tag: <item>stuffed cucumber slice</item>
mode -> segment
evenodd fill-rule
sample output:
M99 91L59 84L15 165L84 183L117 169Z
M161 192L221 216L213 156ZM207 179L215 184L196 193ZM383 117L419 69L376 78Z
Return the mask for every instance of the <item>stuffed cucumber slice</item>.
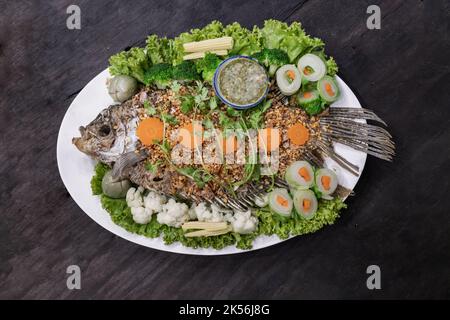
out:
M301 75L295 65L285 65L281 67L276 71L276 81L278 86L280 90L284 95L289 96L294 94L300 89L301 85Z
M297 96L297 101L300 105L304 105L310 103L318 101L320 101L320 96L317 90L312 90L308 91L300 92Z
M294 193L294 206L299 216L305 219L312 219L315 215L317 211L318 207L318 202L316 197L313 191L309 190L296 190Z
M310 188L314 183L314 172L312 166L308 162L304 161L295 161L286 169L285 178L286 182L291 186L295 188L306 189Z
M310 82L314 82L319 80L325 76L327 69L325 64L323 60L318 56L314 54L308 53L310 54L306 54L299 59L297 66L301 73L304 78Z
M320 96L323 100L328 102L332 102L336 101L339 95L339 89L335 81L332 77L328 76L324 76L321 80L318 81L317 85L317 89L319 92Z
M269 206L272 211L277 214L283 217L287 217L291 216L292 211L293 207L293 201L287 190L282 188L276 188L271 192L269 194Z
M301 108L305 110L308 115L314 115L318 114L323 111L323 106L322 101L319 94L317 90L307 90L309 91L300 92L297 96L297 102Z
M336 189L338 184L338 181L337 176L333 170L322 168L323 169L319 169L316 173L315 182L318 189L321 193L325 195L329 195L333 193Z

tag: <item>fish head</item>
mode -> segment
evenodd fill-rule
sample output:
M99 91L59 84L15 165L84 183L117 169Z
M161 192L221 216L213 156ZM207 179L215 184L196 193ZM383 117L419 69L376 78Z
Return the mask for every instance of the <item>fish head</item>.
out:
M90 123L86 126L79 127L81 137L74 137L71 142L82 152L90 156L99 160L100 154L107 152L113 148L116 138L115 124L110 114L110 109L105 109Z

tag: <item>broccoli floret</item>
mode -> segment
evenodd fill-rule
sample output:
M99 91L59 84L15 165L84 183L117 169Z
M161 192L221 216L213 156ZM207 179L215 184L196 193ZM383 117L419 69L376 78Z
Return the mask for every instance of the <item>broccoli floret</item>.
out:
M252 56L256 59L262 64L269 69L269 76L273 76L278 68L283 65L289 63L289 57L286 52L280 49L268 49L266 48Z
M207 53L204 58L197 61L196 64L197 71L202 74L203 79L208 82L211 83L214 76L214 74L217 68L222 61L217 55L209 53Z
M199 80L200 76L198 72L197 73L196 65L191 61L184 61L180 64L176 65L173 69L173 79L178 80L184 80L188 81L195 80Z
M163 89L169 84L173 77L173 67L169 64L156 64L149 68L145 74L144 79L144 83L147 85L152 84L156 84L158 88Z

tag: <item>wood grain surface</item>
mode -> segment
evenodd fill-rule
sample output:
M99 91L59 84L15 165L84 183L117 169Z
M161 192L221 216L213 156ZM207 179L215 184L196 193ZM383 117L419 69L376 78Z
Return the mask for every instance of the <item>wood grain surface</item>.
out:
M364 298L450 298L450 134L449 1L391 0L387 1L240 1L91 1L83 0L39 1L0 1L0 175L0 299L208 299L255 298L259 299ZM178 255L144 248L117 237L102 228L81 211L68 194L59 176L56 161L56 140L61 121L72 100L86 83L106 67L109 55L142 42L149 33L172 37L191 28L201 26L216 18L226 24L236 20L245 26L260 25L268 18L302 22L307 32L324 40L329 54L334 56L340 67L340 75L353 89L364 106L374 109L388 123L397 145L397 156L393 164L369 158L354 197L348 200L349 207L337 223L315 234L296 238L270 248L239 255L212 257ZM66 286L66 267L72 264L80 265L82 275L82 290L68 290ZM366 286L366 267L372 264L380 265L382 275L382 289L370 291ZM371 3L381 6L381 30L368 30L366 9ZM68 30L66 8L73 3L81 7L81 30Z

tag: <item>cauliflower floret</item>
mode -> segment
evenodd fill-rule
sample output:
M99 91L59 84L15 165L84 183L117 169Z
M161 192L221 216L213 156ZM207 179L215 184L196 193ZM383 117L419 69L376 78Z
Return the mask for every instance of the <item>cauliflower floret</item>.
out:
M210 209L208 208L204 202L202 202L198 204L193 206L193 212L194 212L197 219L199 221L205 222L206 221L211 221L212 217L212 213ZM214 222L220 222L221 220L217 221Z
M231 225L234 232L242 234L248 234L253 232L256 230L258 223L258 219L251 214L251 210L246 211L248 212L242 212L236 211L234 215L230 220Z
M144 199L144 204L145 208L150 210L153 212L161 212L163 208L163 206L166 202L166 197L162 195L160 195L154 192L150 192Z
M152 217L153 211L143 207L131 207L131 211L133 219L136 223L141 224L146 224L150 222Z
M233 211L231 210L223 209L215 205L212 205L211 208L213 216L216 216L220 214L222 217L222 221L228 221L228 223L233 216Z
M209 208L205 202L202 202L197 205L193 205L190 212L191 219L196 219L202 222L220 222L227 221L232 215L232 211L228 211L221 209L217 206L213 205Z
M185 222L189 220L189 209L187 205L183 203L177 203L174 199L170 199L166 204L162 206L162 211L157 214L157 220L160 224L164 224L170 226L176 227L180 227Z
M144 190L144 188L142 187L138 187L138 189L132 187L127 191L126 198L127 205L130 207L142 207L143 205L142 193Z
M126 199L127 204L130 208L133 219L136 223L142 224L146 224L150 222L154 211L152 208L146 208L144 200L142 194L144 191L143 187L131 188L127 191ZM147 200L148 196L144 198Z
M188 212L189 216L189 220L197 220L197 215L195 210L197 205L193 204L192 205Z

